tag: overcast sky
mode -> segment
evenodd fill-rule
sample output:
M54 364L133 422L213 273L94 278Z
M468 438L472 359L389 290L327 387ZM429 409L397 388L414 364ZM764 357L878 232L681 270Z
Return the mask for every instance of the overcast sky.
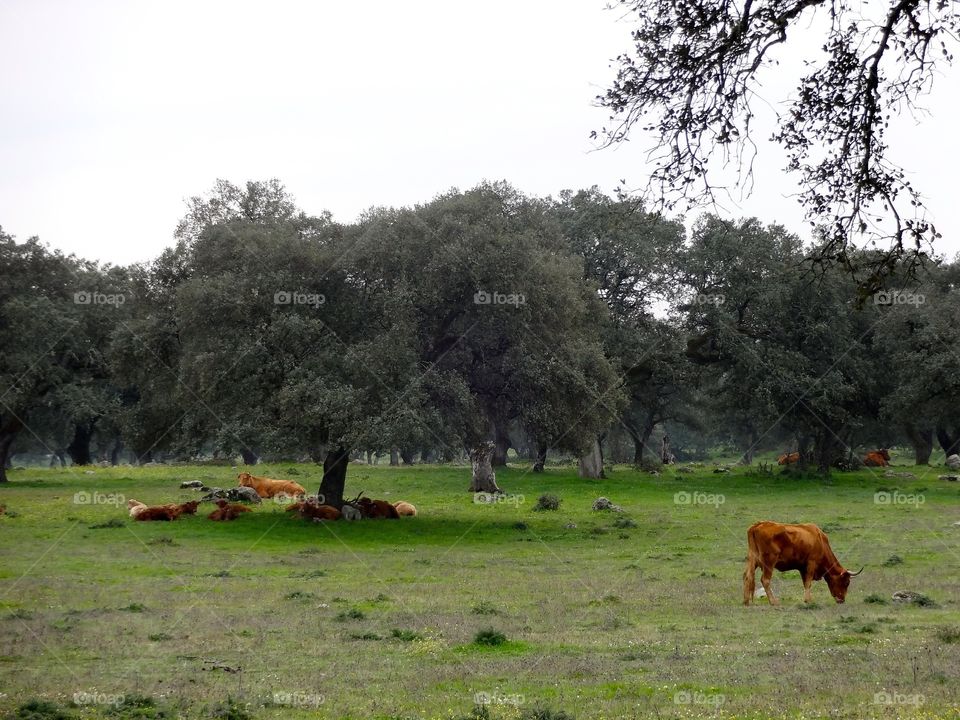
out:
M609 59L629 46L630 25L598 0L488 0L482 4L444 1L286 2L0 0L0 225L22 241L33 235L64 251L117 264L151 259L169 244L185 198L207 191L215 181L280 178L307 212L329 211L346 223L368 206L420 203L452 187L469 188L484 179L506 179L527 193L542 195L594 185L611 191L623 177L634 187L643 181L646 141L640 137L618 149L593 152L588 133L603 126L607 114L592 101L612 76ZM916 185L923 191L944 239L938 249L950 255L960 252L960 222L955 211L960 145L955 127L960 109L959 72L948 72L925 103L931 115L919 126L909 117L896 126L891 139ZM778 149L762 144L756 190L749 200L721 208L726 216L755 215L808 236ZM770 77L769 101L784 100L790 86L776 86L785 71ZM786 70L801 56L784 57Z

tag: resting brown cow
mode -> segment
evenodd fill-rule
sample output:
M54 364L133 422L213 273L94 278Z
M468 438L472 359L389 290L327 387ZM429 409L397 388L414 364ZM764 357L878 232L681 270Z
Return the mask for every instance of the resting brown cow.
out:
M797 569L802 577L804 589L804 602L812 601L811 586L814 580L825 579L831 593L837 603L843 603L852 577L859 575L862 570L852 574L843 568L833 553L826 535L816 524L785 524L769 521L754 523L747 531L748 554L743 577L743 599L745 605L750 605L755 589L755 573L758 566L762 569L761 582L771 605L780 605L779 601L772 592L771 581L773 569L783 572Z
M238 503L230 504L225 500L221 499L216 501L217 509L208 515L208 519L216 521L231 521L236 519L242 513L251 512L250 508Z
M866 466L877 467L884 467L889 466L890 456L888 450L883 448L878 450L870 452L864 457L864 463Z
M357 501L357 505L364 518L373 519L399 519L400 515L395 507L387 501L379 500L375 500L368 498L361 498Z
M399 501L393 504L398 513L401 517L415 517L417 514L417 508L412 504L405 501Z
M298 512L303 518L311 518L315 520L338 520L341 516L341 512L334 507L329 505L321 504L314 498L295 503L286 509L287 512Z
M306 490L300 485L292 481L280 480L254 476L246 472L238 474L238 482L240 486L250 487L254 489L261 498L271 498L278 495L283 494L291 496L301 496L306 494Z
M799 452L792 453L786 454L779 456L778 461L778 465L785 465L794 464L799 462L800 456Z

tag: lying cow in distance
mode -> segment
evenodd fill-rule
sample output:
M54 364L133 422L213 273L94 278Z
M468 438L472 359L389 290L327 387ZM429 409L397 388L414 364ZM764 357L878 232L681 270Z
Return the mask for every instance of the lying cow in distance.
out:
M799 462L800 456L799 452L795 452L793 453L784 454L778 457L778 465L785 465L794 464Z
M417 514L417 508L412 504L405 501L399 501L393 504L398 513L401 517L415 517Z
M890 465L890 455L887 449L882 448L875 451L869 452L864 459L864 465L872 467L886 467Z
M171 521L176 519L182 514L195 514L200 501L191 501L179 504L173 503L157 506L148 506L139 501L131 499L128 503L130 517L140 521Z
M278 495L283 494L291 496L302 496L306 494L306 490L299 484L291 481L273 479L262 477L252 476L250 473L245 472L238 474L238 481L240 486L253 488L261 498L271 498Z
M833 553L826 535L816 524L785 524L769 521L761 521L751 526L747 531L748 553L743 579L743 603L748 606L753 598L755 587L755 573L758 566L762 571L761 582L771 605L780 605L779 601L772 592L771 581L773 569L783 572L798 569L802 578L804 589L804 602L812 602L811 587L814 580L825 579L831 594L838 604L844 602L851 578L861 573L863 569L854 574L843 568Z
M230 504L225 500L221 499L216 501L217 509L208 515L208 519L216 521L231 521L236 519L240 514L244 513L253 512L247 506L240 504Z
M396 508L388 502L383 500L375 500L363 497L356 501L357 506L364 518L371 519L399 519L400 516Z
M341 518L341 512L332 506L319 503L316 498L309 498L303 501L295 503L286 509L286 512L298 512L302 518L311 518L316 521L327 520L337 520Z

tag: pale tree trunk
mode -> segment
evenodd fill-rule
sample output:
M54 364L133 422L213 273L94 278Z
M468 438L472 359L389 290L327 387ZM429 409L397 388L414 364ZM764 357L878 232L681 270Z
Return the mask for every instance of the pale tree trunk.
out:
M397 447L391 447L390 452L390 466L397 466L400 464L399 451Z
M469 492L501 493L503 491L497 486L495 473L491 461L494 449L494 442L482 442L471 450L470 455L472 467L472 476Z
M604 478L602 448L599 439L595 439L590 450L587 454L580 457L578 463L578 473L581 478L587 478L600 479Z

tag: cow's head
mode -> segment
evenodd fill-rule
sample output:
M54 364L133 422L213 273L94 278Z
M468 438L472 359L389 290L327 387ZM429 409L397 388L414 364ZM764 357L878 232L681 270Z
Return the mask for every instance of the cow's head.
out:
M849 587L850 579L862 573L863 567L855 573L845 570L837 574L831 573L824 576L831 594L839 605L843 603Z
M881 448L878 452L880 456L884 458L884 460L888 461L889 462L891 458L888 449L884 448Z
M238 475L238 481L240 486L252 487L252 477L248 472L243 472Z

